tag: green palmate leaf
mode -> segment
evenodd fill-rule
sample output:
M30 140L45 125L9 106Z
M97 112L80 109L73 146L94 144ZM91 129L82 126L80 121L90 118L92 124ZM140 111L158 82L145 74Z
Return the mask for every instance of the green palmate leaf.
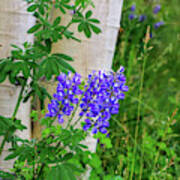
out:
M43 25L41 24L37 24L35 25L28 30L29 35L30 34L35 32L39 29L41 29L39 28Z
M29 6L27 10L29 12L34 12L37 8L38 7L37 4L32 4L34 5Z
M57 55L52 55L52 56L47 58L42 61L40 65L41 67L41 71L43 72L47 79L52 79L50 78L54 75L58 75L60 72L61 71L67 73L68 71L69 70L73 72L75 72L75 71L72 67L72 66L68 64L68 63L64 61L64 59L67 60L72 60L71 58L62 54L55 54Z
M56 179L63 180L76 180L76 179L71 168L67 165L65 164L61 164L59 165L51 168L51 169L48 174L46 178L46 180L52 180Z
M71 71L71 72L75 73L76 72L74 68L69 64L63 60L58 61L58 63L64 68Z
M92 16L92 11L90 9L86 14L85 16L87 20L89 18Z
M4 135L9 129L12 125L12 119L1 116L0 117L0 128L1 126L0 136Z
M15 120L13 123L15 128L22 131L28 128L25 127L27 126L24 126L21 122L21 120Z
M74 172L80 172L80 173L84 172L84 169L80 167L78 167L78 165L66 162L67 163L64 163L66 167L67 167L73 171Z

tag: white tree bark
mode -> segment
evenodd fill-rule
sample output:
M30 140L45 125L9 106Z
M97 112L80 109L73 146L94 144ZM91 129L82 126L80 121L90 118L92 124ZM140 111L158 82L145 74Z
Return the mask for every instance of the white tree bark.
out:
M0 0L0 46L1 44L0 51L0 58L4 58L10 55L11 48L10 45L13 44L20 45L26 41L33 42L33 36L26 33L29 28L35 23L35 19L31 15L26 12L27 4L22 0ZM12 85L6 80L4 83L0 84L0 114L7 117L11 117L13 113L17 100L20 91L20 87L16 87ZM19 110L17 114L17 118L21 119L23 124L27 126L27 130L22 132L16 132L20 137L29 139L31 135L30 118L29 119L30 111L30 102L25 104L21 104ZM6 170L12 167L12 162L7 161L7 162L3 160L5 156L7 156L9 146L7 143L0 159L0 169ZM2 141L2 137L0 137L0 142Z
M112 61L114 54L116 42L120 25L120 21L122 8L123 0L94 0L95 7L93 10L93 14L95 18L99 19L101 22L100 27L103 32L99 35L93 34L91 39L87 39L84 35L77 32L75 32L75 36L81 39L81 43L71 40L64 39L53 45L53 52L55 53L59 52L67 54L73 57L75 61L71 64L76 70L79 73L85 78L86 78L88 74L92 72L92 70L110 70L112 65ZM88 145L88 146L91 151L95 151L96 147L96 141L92 137L88 137L88 138L84 144ZM62 23L65 25L71 20L71 16L70 14L64 18ZM59 13L59 11L54 11L53 16L53 20ZM73 26L69 29L73 31L77 29L76 25L72 25ZM52 91L52 85L49 85L50 92L56 91L54 87Z

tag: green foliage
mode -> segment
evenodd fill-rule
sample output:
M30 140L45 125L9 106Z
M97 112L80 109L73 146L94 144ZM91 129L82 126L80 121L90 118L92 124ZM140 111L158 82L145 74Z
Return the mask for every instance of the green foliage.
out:
M88 151L86 146L81 144L82 141L86 139L87 133L82 130L71 127L68 129L63 128L59 125L54 125L56 119L48 118L43 118L38 120L38 115L36 111L32 111L31 117L36 121L39 121L40 124L45 126L46 128L42 131L42 135L40 139L25 140L17 137L13 139L15 144L10 150L10 154L4 159L7 161L12 159L16 159L14 164L14 168L10 170L14 174L13 178L22 179L45 179L49 180L53 179L74 180L83 173L85 173L87 167L89 166L98 172L100 170L97 168L101 167L101 162L98 156ZM13 175L4 172L0 172L0 177L9 177Z
M175 180L180 178L179 170L180 166L179 151L180 147L179 140L179 123L180 105L179 86L178 82L180 75L177 69L180 65L178 60L180 56L179 51L179 41L177 38L180 28L178 18L179 12L178 7L180 2L176 0L170 1L161 1L162 10L156 15L152 15L152 8L156 5L154 1L144 1L136 0L134 1L124 1L124 6L122 16L121 27L113 63L113 69L117 70L122 64L125 68L128 85L130 88L125 101L120 104L121 108L119 114L115 116L110 120L111 124L110 129L110 137L113 148L108 148L98 145L98 153L102 161L103 172L99 176L110 178L115 175L120 176L124 179L130 180L135 179L151 179L149 180L164 179ZM147 45L147 49L144 48L144 41L148 26L150 27L150 31L153 35ZM165 20L165 25L156 30L154 28L154 23L162 20ZM147 14L147 19L143 22L139 22L139 14ZM131 21L128 17L130 13L136 14L137 18ZM131 5L136 3L136 11L131 13L130 9ZM144 67L145 60L146 63Z
M76 0L73 6L70 0L26 0L28 4L27 11L33 15L36 19L36 24L26 32L35 36L34 43L25 42L20 46L12 45L12 50L10 56L6 58L0 59L0 84L8 78L11 84L17 86L21 86L21 89L12 117L8 118L0 116L0 128L1 126L0 137L3 137L0 147L0 157L6 143L8 142L13 146L9 149L10 153L5 159L6 160L16 159L13 170L14 176L6 172L0 171L0 177L11 179L50 179L54 178L66 180L73 179L85 171L86 167L90 162L91 153L87 151L87 147L79 143L86 138L86 134L82 131L77 129L63 129L62 127L53 125L54 120L46 118L41 118L40 123L47 128L43 130L41 139L24 140L15 135L16 130L23 130L27 128L21 124L21 120L17 120L16 117L20 104L27 102L31 97L33 103L39 99L41 108L42 110L44 107L44 102L46 98L52 99L50 95L40 82L43 80L50 81L55 81L57 76L62 72L66 73L69 71L75 73L75 69L70 64L74 59L68 55L64 54L60 52L53 54L52 49L53 44L64 38L71 39L80 42L80 40L74 36L74 32L70 31L69 28L73 23L77 23L77 26L83 26L82 30L78 31L81 32L83 31L86 37L90 38L92 33L98 34L102 31L94 24L100 24L97 19L92 18L92 11L85 10L89 6L94 6L92 0ZM72 17L68 24L62 24L61 19L68 14L66 13L72 14ZM50 17L52 10L59 10L59 14L52 22ZM39 119L36 112L32 111L31 117L36 121ZM87 161L87 165L81 160L81 156Z

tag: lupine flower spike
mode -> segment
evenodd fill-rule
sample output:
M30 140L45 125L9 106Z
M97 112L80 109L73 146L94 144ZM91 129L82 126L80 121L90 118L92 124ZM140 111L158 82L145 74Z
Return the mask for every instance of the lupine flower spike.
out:
M156 5L153 10L153 13L156 14L161 10L161 5Z
M154 28L157 29L161 26L165 24L163 23L165 22L161 21L159 22L158 22L154 24Z
M131 6L130 9L133 13L136 9L136 5L135 4Z
M109 72L107 73L102 71L94 72L88 76L87 82L84 86L82 91L80 88L80 84L82 86L81 76L78 73L73 76L69 73L68 75L62 74L57 78L59 82L58 84L56 93L54 94L54 98L48 106L49 112L45 115L48 117L57 117L60 124L64 122L64 116L71 116L75 106L79 106L80 110L79 117L84 119L85 124L83 127L83 131L91 130L92 133L95 134L98 132L105 134L108 132L107 129L109 126L109 120L112 114L118 114L119 110L119 100L123 100L125 96L124 92L128 91L128 87L125 85L126 79L123 73L125 68L121 67L119 71L115 73L113 72Z

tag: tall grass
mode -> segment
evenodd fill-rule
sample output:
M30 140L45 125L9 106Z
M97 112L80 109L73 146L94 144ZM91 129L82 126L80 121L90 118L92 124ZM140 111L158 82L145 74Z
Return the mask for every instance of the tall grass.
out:
M108 149L99 145L98 149L98 153L103 163L104 175L101 175L101 180L105 174L115 175L127 180L143 180L147 179L156 180L162 179L167 180L175 180L180 178L180 102L180 84L177 82L180 82L180 62L179 39L180 26L178 18L180 14L179 9L180 5L180 1L176 0L159 2L162 7L161 11L156 15L152 15L152 9L157 3L150 1L133 0L135 1L125 1L124 6L122 22L122 27L119 34L113 65L115 72L121 65L125 66L128 84L130 88L125 101L121 103L120 113L112 117L110 131L110 136L113 146L112 148ZM137 17L134 21L129 21L128 16L130 12L129 7L136 2L136 9L135 14L145 14L149 17L143 23L139 23ZM143 41L147 36L147 29L148 25L153 35L148 44ZM165 25L156 30L153 29L154 22L164 20Z

